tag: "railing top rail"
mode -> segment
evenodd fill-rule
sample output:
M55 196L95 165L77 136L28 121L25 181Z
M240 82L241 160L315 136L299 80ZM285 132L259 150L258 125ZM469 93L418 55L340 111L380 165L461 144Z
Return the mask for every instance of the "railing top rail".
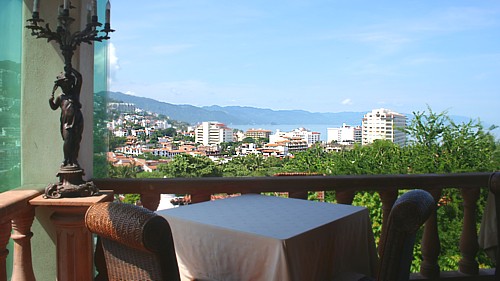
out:
M290 176L268 177L230 177L180 178L163 178L135 179L131 178L123 179L93 179L94 183L101 189L110 189L118 193L145 193L149 192L182 194L187 193L234 193L265 192L307 191L345 189L361 190L402 189L425 188L465 188L480 187L485 188L489 187L490 179L498 173L471 173L437 174L367 175L321 176Z
M29 189L15 189L0 193L0 220L6 219L10 219L17 214L24 212L29 205L29 201L35 197L43 193L41 190Z

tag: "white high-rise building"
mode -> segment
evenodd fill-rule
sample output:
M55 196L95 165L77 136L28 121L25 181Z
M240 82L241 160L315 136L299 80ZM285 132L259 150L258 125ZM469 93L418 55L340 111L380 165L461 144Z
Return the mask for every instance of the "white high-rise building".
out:
M277 130L275 134L269 135L269 143L276 143L280 141L282 141L286 139L299 138L305 141L309 147L320 141L320 137L321 133L317 132L312 132L304 128L298 128L288 132L284 132Z
M406 139L404 130L406 126L406 116L402 114L394 112L387 109L381 108L379 109L375 109L364 115L362 122L362 145L373 143L376 139L388 140L401 146L405 145Z
M339 144L347 145L357 143L361 143L362 137L362 130L361 126L354 127L343 123L342 127L338 128L327 128L327 143L335 142Z
M233 134L232 129L228 128L225 124L217 122L203 122L195 128L195 142L200 143L206 146L219 144L223 142L233 142Z

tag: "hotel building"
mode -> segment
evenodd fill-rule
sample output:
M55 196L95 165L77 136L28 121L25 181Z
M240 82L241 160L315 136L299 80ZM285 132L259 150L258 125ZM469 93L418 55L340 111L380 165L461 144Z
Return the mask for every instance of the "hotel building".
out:
M217 122L203 122L195 128L195 142L200 143L206 146L219 144L223 142L233 142L233 134L232 129L228 128L225 124Z
M405 145L406 139L404 130L406 126L406 116L388 109L381 108L379 109L375 109L365 114L362 120L362 145L366 145L372 143L376 140L388 140L401 146Z

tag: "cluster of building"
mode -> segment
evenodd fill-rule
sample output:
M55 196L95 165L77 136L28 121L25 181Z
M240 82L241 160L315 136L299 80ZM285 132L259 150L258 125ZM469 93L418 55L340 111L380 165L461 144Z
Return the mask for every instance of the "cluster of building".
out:
M406 116L388 109L381 108L379 109L375 109L365 114L362 120L362 125L353 127L344 123L342 127L338 128L328 128L328 143L337 143L343 145L348 145L358 143L365 145L372 143L376 140L387 140L402 146L406 143L405 127L406 129Z
M203 155L221 160L222 144L240 143L234 150L234 155L228 156L242 156L250 154L259 154L265 156L283 157L292 156L299 151L303 151L314 145L319 143L323 145L329 150L337 150L357 144L366 145L378 139L388 140L400 145L405 145L405 136L406 116L383 108L373 110L365 114L360 125L354 126L345 124L337 128L327 128L327 142L321 141L321 133L309 131L305 128L299 128L286 132L278 130L274 132L264 129L250 129L245 132L233 129L220 122L203 122L178 133L194 137L194 141L175 141L169 137L159 137L157 141L151 142L146 140L155 131L172 127L167 120L161 120L150 114L136 114L139 110L132 104L111 104L113 109L122 112L119 119L109 122L108 127L116 137L127 137L127 144L110 153L108 160L117 164L125 163L123 157L130 156L135 157L148 153L153 156L170 159L179 154ZM249 140L250 137L253 141L249 142L243 140ZM150 159L152 165L156 163Z

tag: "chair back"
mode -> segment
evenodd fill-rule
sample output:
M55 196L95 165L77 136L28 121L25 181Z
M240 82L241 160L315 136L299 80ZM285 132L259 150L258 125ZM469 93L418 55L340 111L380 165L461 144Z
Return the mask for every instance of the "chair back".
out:
M179 271L170 227L167 221L162 217L147 209L130 204L111 202L94 204L87 211L85 217L85 224L89 231L96 234L100 237L106 265L108 280L180 280Z
M398 198L391 209L388 219L387 227L383 241L381 240L379 246L382 250L381 251L380 263L377 281L405 281L409 280L410 268L413 257L413 250L416 232L425 222L436 209L436 203L431 194L423 190L412 190L405 193Z

